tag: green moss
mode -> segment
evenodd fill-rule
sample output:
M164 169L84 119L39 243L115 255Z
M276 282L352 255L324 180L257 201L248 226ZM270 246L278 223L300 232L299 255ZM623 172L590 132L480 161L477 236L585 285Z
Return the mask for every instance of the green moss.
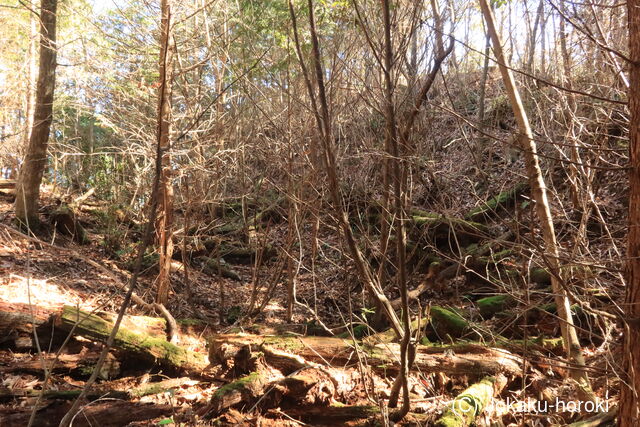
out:
M369 345L373 345L383 343L389 343L397 341L397 337L393 328L387 330L367 337L363 341ZM411 322L411 330L414 331L420 327L418 323L418 319L416 319ZM428 323L428 319L422 317L421 321L422 329Z
M486 232L487 230L486 226L477 222L451 217L446 217L435 213L423 211L418 209L413 209L411 212L411 217L413 221L417 226L422 227L427 226L436 230L436 232L447 232L452 228L457 231L476 232Z
M115 343L116 347L151 358L162 364L178 367L191 363L199 364L204 362L204 358L201 354L189 351L175 345L169 342L164 339L135 333L121 327L118 331L115 337ZM83 312L79 312L75 307L65 306L63 310L63 319L74 324L79 318L82 328L88 331L90 335L104 339L108 337L113 327L111 323L95 315Z
M532 268L529 272L530 281L534 283L547 284L551 282L551 275L546 269L542 268Z
M486 319L493 317L497 313L503 311L507 305L510 305L514 303L514 301L512 297L503 293L502 295L498 295L482 298L476 302L479 308L481 316Z
M448 335L454 338L458 338L464 335L469 330L469 324L461 315L452 310L444 308L440 306L432 306L430 311L431 317L431 324L438 335L442 338L446 337Z
M241 391L245 389L248 385L252 383L260 380L260 374L257 372L253 372L249 374L240 378L239 379L219 388L214 394L212 398L221 398L230 393L234 391Z
M183 318L181 319L176 319L176 322L181 326L189 327L205 325L207 323L200 319L190 318Z
M465 427L471 425L477 416L481 414L484 409L490 402L493 396L495 379L492 377L486 377L479 382L472 385L457 396L449 407L435 424L438 427Z
M304 344L299 340L295 338L284 337L274 336L264 337L263 344L274 347L283 350L295 351L305 348Z
M467 219L476 221L480 219L485 215L496 211L499 207L504 207L511 203L528 188L528 183L517 183L514 187L499 194L491 198L479 206L470 211L465 217Z
M241 316L242 314L242 309L243 308L238 305L234 305L229 308L227 312L226 321L231 324L235 323Z

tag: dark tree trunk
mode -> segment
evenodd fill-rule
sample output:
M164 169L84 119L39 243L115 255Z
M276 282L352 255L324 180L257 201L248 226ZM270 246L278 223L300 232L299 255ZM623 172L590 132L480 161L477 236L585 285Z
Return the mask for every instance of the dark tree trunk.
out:
M157 279L157 287L156 302L166 305L168 301L170 282L170 268L173 251L172 235L173 215L173 191L171 179L170 141L171 123L171 98L173 73L172 69L173 51L171 25L171 0L161 0L161 33L160 42L159 77L160 85L158 97L158 139L162 154L162 169L160 177L159 198L159 213L156 225L156 230L159 246L159 273Z
M628 0L629 38L630 55L632 62L629 63L630 73L629 100L630 122L629 138L630 160L630 168L629 183L630 187L629 204L629 226L627 256L627 283L625 304L626 318L629 322L625 325L624 356L624 372L630 376L620 383L622 388L620 400L619 425L624 426L636 425L640 417L640 400L638 396L640 389L640 330L638 323L640 316L640 0Z
M55 84L56 56L56 20L57 0L42 0L40 16L40 40L39 71L36 92L36 97L32 130L26 150L24 162L20 170L15 203L15 210L17 221L29 227L35 227L39 224L38 213L39 189L46 164L48 139L51 125Z

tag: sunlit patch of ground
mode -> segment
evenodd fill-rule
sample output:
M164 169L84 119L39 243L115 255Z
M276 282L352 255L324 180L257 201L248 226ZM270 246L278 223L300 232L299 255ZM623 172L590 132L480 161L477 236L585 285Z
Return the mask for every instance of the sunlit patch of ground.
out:
M68 288L61 284L53 283L46 279L30 278L15 274L11 274L7 277L3 277L0 286L0 300L5 303L13 305L32 305L42 310L47 310L54 311L60 308L64 305L76 305L85 310L91 310L95 308L95 301L85 298L75 291Z

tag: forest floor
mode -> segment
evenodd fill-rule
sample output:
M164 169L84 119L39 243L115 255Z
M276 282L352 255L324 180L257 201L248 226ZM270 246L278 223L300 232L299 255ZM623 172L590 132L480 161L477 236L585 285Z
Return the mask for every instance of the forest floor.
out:
M323 342L305 341L302 337L327 334L316 320L322 319L333 334L343 333L344 342L356 342L355 330L343 326L362 324L367 300L354 275L342 268L345 260L334 232L320 233L322 260L311 271L301 270L296 277L298 304L290 321L286 319L287 292L282 284L269 291L269 286L274 280L268 267L278 261L270 261L253 277L253 265L231 265L241 280L222 278L188 266L188 278L179 264L172 274L173 290L167 307L179 324L179 346L201 362L187 369L151 362L130 349L113 347L96 386L72 425L242 425L373 425L387 418L378 402L389 395L394 375L387 375L385 364L368 368L357 351L344 360L336 354L324 353ZM33 412L35 426L57 425L88 377L103 345L99 338L74 334L63 344L66 334L55 330L68 306L112 320L123 302L132 253L125 253L123 244L113 251L113 239L94 215L80 211L80 222L85 225L90 243L81 245L55 231L29 238L14 227L10 198L0 195L0 316L0 417L0 425L26 425ZM435 370L427 363L410 377L411 414L402 422L407 425L432 425L458 394L487 376L498 379L493 398L475 422L480 425L560 425L594 416L593 411L540 407L540 402L575 402L576 386L563 379L563 367L555 361L558 348L544 349L544 344L526 354L510 349L504 359L493 359L495 348L480 350L474 346L477 339L455 342L468 347L446 347L452 340L433 352ZM234 362L230 368L226 360L211 360L213 337L229 336L229 340L283 335L299 337L306 349L295 349L289 344L279 349L291 353L285 360L295 365L291 355L307 354L304 364L286 371L274 369L274 352L263 344L252 344L262 350L257 360L240 358L240 350L232 354ZM614 327L604 339L589 337L584 349L600 409L613 409L617 399L617 382L610 362L621 358L610 341L617 333ZM468 310L474 318L473 328L486 340L485 330L506 335L509 328L504 318L481 318L474 303L464 297L464 276L451 279L446 289L428 289L422 304ZM220 398L220 391L236 387L240 362L263 366L270 387L251 397L242 392L228 401ZM165 329L144 316L158 316L133 303L122 326L146 336L163 337ZM333 385L316 380L300 397L285 380L303 370L313 369L317 376L328 375ZM552 338L559 336L553 314L528 320L535 325L535 337ZM145 300L152 303L155 271L152 263L141 276L135 292ZM264 301L264 309L248 323L241 318L253 291L259 302ZM286 226L270 229L269 240L275 247L286 239ZM52 212L59 200L51 194L44 194L44 212ZM332 416L330 408L355 408L362 413ZM134 242L141 238L133 230L114 238ZM550 300L532 295L532 306L548 304ZM427 279L427 270L413 275L417 284ZM157 382L161 387L152 391L132 393ZM510 362L526 373L524 377L509 367ZM230 350L216 347L216 357ZM371 353L370 362L381 358ZM509 405L516 401L529 407Z

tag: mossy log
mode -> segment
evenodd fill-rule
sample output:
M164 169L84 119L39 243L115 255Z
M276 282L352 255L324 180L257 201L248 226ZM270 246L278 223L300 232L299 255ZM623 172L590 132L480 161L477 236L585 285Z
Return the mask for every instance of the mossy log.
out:
M268 364L275 366L279 369L291 372L301 368L299 359L318 364L329 364L335 367L356 366L358 361L352 339L321 337L262 336L243 334L219 334L208 338L210 363L226 364L228 360L234 358L244 347L249 346L255 351L262 351ZM503 350L494 349L478 345L465 344L463 345L434 347L418 345L413 369L428 373L441 372L451 375L466 374L473 375L505 372L515 375L521 374L521 358ZM371 345L358 345L358 349L366 359L369 366L380 372L397 372L399 367L400 353L399 345L394 343ZM290 353L290 358L282 357L282 353Z
M504 384L503 382L494 377L485 377L480 381L472 385L457 396L434 425L437 427L465 427L471 425L477 416L481 414L484 409L491 401L494 395L498 393Z
M252 404L263 394L268 382L266 377L263 373L256 371L240 378L218 389L211 398L210 410L216 415L231 407L241 403Z
M278 254L272 246L268 245L263 248L237 246L223 242L219 239L215 238L211 238L204 241L203 244L208 254L214 253L230 263L237 264L253 264L259 255L262 262L264 262L272 258Z
M501 294L482 298L476 301L481 315L484 319L488 319L492 317L498 313L502 311L508 306L514 305L515 300L509 295L505 294Z
M181 371L196 371L205 368L207 364L203 355L172 344L163 338L135 333L121 326L116 335L114 343L115 348L153 363L157 363L164 367ZM83 311L71 306L64 306L63 310L54 319L56 327L68 332L95 340L105 342L113 328L113 324L96 315Z
M443 216L439 214L418 209L412 209L410 212L410 219L415 226L419 229L421 233L426 232L430 234L434 239L453 239L453 236L468 243L476 242L482 240L482 238L488 234L488 228L483 224L468 220L452 217Z
M432 306L430 310L431 320L431 324L436 334L441 340L448 336L452 338L460 338L472 332L468 321L464 319L461 315L453 310L438 306Z
M87 232L79 222L75 213L68 205L62 205L49 214L51 222L61 234L70 236L77 242L81 244L86 244L90 242Z
M213 257L198 257L197 261L201 263L202 267L202 271L206 274L211 275L217 275L237 281L242 281L242 279L238 272L234 270L221 260L217 259Z
M524 193L529 187L528 183L517 183L514 187L513 187L489 199L465 215L465 219L472 221L484 221L492 216L500 213L500 211L514 205L518 197Z
M430 317L423 319L422 327L428 323L430 324L437 337L441 340L448 338L460 338L466 335L475 334L470 327L469 322L456 311L439 306L432 306L430 309ZM395 341L396 336L392 329L378 333L364 339L364 342L369 344L384 343ZM418 327L418 322L416 318L411 324L412 330Z
M393 328L390 328L385 331L380 332L366 337L362 340L364 344L369 345L384 344L398 341L398 338ZM424 328L430 320L427 318L422 318L420 322L417 318L411 322L411 330L415 331L419 328Z

